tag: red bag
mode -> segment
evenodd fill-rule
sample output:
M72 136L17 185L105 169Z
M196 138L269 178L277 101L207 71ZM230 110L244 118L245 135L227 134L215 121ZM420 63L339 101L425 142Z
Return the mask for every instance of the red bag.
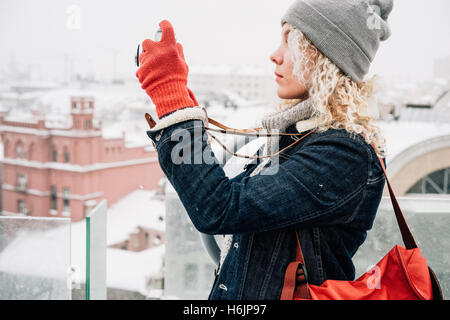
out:
M383 161L379 158L385 176L394 210L404 243L406 248L397 245L380 261L371 269L355 281L328 280L319 286L308 284L306 269L299 239L296 232L297 248L296 261L290 263L286 270L281 300L303 300L307 299L316 300L443 300L443 295L437 278L418 248L397 201L389 182Z

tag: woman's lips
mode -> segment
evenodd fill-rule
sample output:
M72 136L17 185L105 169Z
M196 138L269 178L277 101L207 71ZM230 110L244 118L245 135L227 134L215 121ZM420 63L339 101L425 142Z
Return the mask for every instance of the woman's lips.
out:
M276 79L274 80L278 81L284 77L282 76L277 73L275 73Z

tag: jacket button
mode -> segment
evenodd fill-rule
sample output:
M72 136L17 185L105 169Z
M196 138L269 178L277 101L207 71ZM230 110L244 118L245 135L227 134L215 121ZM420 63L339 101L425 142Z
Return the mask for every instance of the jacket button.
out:
M227 287L223 284L220 284L219 287L221 289L227 291Z
M234 245L235 248L237 249L239 246L237 242L235 242Z
M163 128L155 137L155 140L158 141L159 141L161 137L164 130Z

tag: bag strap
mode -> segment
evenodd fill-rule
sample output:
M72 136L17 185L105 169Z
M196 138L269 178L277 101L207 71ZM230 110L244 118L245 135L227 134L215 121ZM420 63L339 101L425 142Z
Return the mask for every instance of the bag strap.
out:
M418 248L417 244L408 226L402 211L399 205L395 195L388 178L384 164L383 160L379 157L378 157L385 176L391 200L396 218L406 249L411 249Z
M292 300L294 296L296 289L299 297L307 299L311 299L308 284L308 279L307 275L306 266L303 255L299 238L296 231L296 239L297 243L296 250L296 261L289 263L287 268L285 274L283 289L281 295L280 300Z

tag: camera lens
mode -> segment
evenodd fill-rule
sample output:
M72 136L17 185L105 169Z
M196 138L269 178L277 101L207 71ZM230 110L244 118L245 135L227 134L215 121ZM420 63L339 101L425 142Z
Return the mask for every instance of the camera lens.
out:
M137 66L138 68L139 66L139 62L140 48L140 44L138 44L137 51L135 58L135 63Z

